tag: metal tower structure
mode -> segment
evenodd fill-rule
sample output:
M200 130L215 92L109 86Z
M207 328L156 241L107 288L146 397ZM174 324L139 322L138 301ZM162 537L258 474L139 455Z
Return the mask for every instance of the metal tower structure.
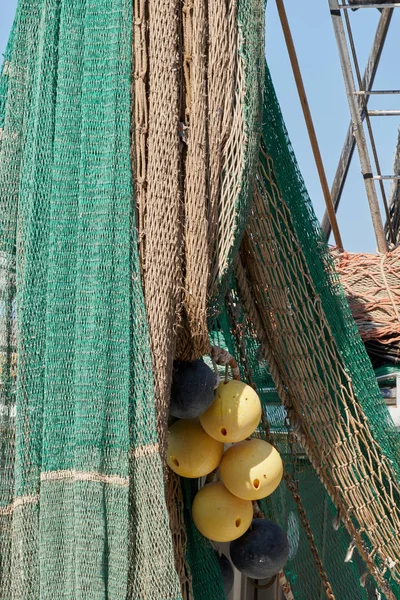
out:
M400 110L370 110L367 105L372 95L382 97L389 95L400 95L400 90L392 89L376 90L372 88L394 10L400 7L400 2L374 2L370 0L328 0L335 35L349 104L351 119L331 190L331 199L334 209L338 208L355 147L357 147L363 177L379 252L383 253L397 244L398 233L395 229L396 220L393 216L393 206L399 191L400 176L395 164L395 174L382 174L370 118L400 115ZM359 9L380 9L381 15L365 71L362 76L360 69L351 24L350 11ZM395 184L393 188L392 202L388 201L384 184L384 180L393 180ZM328 239L331 229L331 224L326 212L322 222L323 230ZM386 227L384 227L378 199L380 194L385 213Z

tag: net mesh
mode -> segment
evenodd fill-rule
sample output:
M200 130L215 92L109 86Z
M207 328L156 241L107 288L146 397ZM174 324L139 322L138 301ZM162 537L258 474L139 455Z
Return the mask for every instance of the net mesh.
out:
M399 253L397 249L382 255L360 254L338 253L333 251L334 260L336 269L339 274L352 314L374 367L378 367L387 363L399 363L399 348L400 316L398 307L399 293Z
M9 66L1 74L2 135L0 153L1 240L1 319L2 359L0 415L1 441L0 553L1 559L0 594L2 600L141 598L178 600L181 596L174 564L156 427L151 355L136 243L130 157L130 104L132 28L132 7L130 1L45 1L21 0L18 5L13 39L7 51ZM15 379L15 349L18 353L18 375Z
M395 250L381 256L368 254L356 254L342 253L335 256L335 265L360 334L364 342L373 341L378 342L384 346L397 345L400 340L400 315L398 306L400 294L399 275L399 251Z
M282 405L269 369L262 356L258 339L252 323L244 311L234 283L224 312L214 324L212 339L218 345L226 348L237 356L240 364L242 378L253 383L262 401L263 410L270 426L268 434L260 427L259 435L273 441L283 458L285 470L291 480L295 482L313 537L315 549L308 539L299 507L285 479L275 493L260 504L265 516L275 521L287 532L290 547L289 558L285 571L295 599L323 600L327 597L324 585L324 579L329 582L335 598L346 600L371 600L376 597L376 585L368 579L364 588L360 586L360 579L366 572L366 565L355 551L350 562L344 562L352 538L343 527L338 528L337 511L320 481L315 470L287 424L287 413ZM322 561L323 569L318 568L315 557L315 550Z
M194 527L189 510L197 484L166 477L162 466L173 353L198 356L215 344L238 356L243 375L260 392L265 416L258 434L274 441L285 460L285 481L260 508L289 532L290 558L284 571L296 599L375 599L378 587L388 600L400 597L400 445L322 236L289 142L267 69L263 91L264 10L261 0L179 2L108 0L20 0L0 79L0 342L1 346L0 427L0 600L103 600L107 598L139 600L223 600L224 594L214 550Z
M248 227L241 250L241 260L237 269L238 284L245 309L254 323L264 356L268 361L279 395L286 408L295 433L339 512L339 516L354 540L371 573L388 597L398 597L398 501L399 437L375 382L373 371L357 332L309 201L291 149L270 79L267 72L264 102L264 128L256 190Z

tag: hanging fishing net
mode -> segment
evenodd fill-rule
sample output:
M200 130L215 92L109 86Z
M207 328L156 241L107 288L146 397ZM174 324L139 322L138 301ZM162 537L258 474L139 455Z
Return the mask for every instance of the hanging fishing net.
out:
M259 508L288 531L291 556L280 579L297 600L330 597L346 600L374 598L377 588L390 600L400 596L400 445L320 231L286 133L268 71L264 74L264 9L262 0L137 1L115 0L20 0L0 77L0 326L1 344L0 457L0 599L165 600L223 600L224 593L215 551L192 523L191 506L196 487L171 475L165 466L167 419L173 360L209 356L212 344L229 350L238 360L243 378L258 389L265 413L258 433L276 444L284 460L286 473L280 488Z
M130 162L131 6L129 2L20 1L1 79L2 136L0 152L1 242L1 330L2 348L0 500L0 597L5 600L49 598L180 598L179 582L175 571L156 428L150 346L140 275L134 219L133 191Z

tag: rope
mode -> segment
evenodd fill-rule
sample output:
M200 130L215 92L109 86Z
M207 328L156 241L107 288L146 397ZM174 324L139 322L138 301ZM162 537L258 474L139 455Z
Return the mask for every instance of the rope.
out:
M278 575L279 581L279 583L284 594L286 600L295 600L294 596L289 583L287 580L285 575L283 571L280 571Z
M184 311L184 322L180 332L177 355L182 360L193 360L209 352L209 343L207 321L207 291L210 274L210 240L208 236L208 164L207 141L208 136L207 117L207 59L208 55L207 34L207 0L186 0L183 7L184 70L186 97L185 117L187 121L185 125L187 149L184 165L185 172L184 181L184 246L185 268L183 305Z
M221 366L230 367L232 371L232 379L236 380L240 380L240 372L238 364L233 356L227 351L216 346L213 346L210 353L212 361L216 364Z
M286 409L295 434L340 513L341 519L353 539L370 572L387 597L395 599L384 576L389 567L393 578L397 579L400 551L399 538L393 533L400 528L400 514L395 498L400 497L400 491L393 477L392 467L373 436L368 422L354 394L353 385L329 327L319 299L308 273L308 267L296 237L288 208L280 194L272 160L266 153L262 141L260 166L257 179L253 208L241 249L242 264L238 262L236 271L240 293L259 339L264 357L268 363L279 395ZM362 538L369 539L373 551L368 553Z
M140 0L134 3L133 57L134 63L133 92L134 100L133 105L134 141L132 148L133 173L135 174L135 194L138 217L137 221L139 248L142 259L141 264L143 269L145 252L144 241L145 243L144 229L146 202L147 155L146 148L148 132L148 102L147 98L148 88L148 49L146 37L147 23L147 0Z
M380 267L381 275L385 285L385 289L386 289L392 305L394 311L398 321L400 324L400 315L398 311L396 302L395 302L391 288L388 283L386 276L385 270L384 269L384 265L386 258L386 254L385 254L381 256Z
M182 204L180 174L181 158L179 146L180 140L178 132L180 91L179 71L177 65L179 30L179 0L170 0L160 3L156 0L148 0L148 23L149 90L148 105L149 115L146 205L144 226L146 255L142 257L144 276L143 281L152 353L158 430L161 453L165 454L167 420L172 370L182 303Z
M270 588L275 583L277 576L278 575L274 575L266 584L257 584L259 583L255 581L257 580L249 579L249 581L253 588L254 588L258 590L264 590Z

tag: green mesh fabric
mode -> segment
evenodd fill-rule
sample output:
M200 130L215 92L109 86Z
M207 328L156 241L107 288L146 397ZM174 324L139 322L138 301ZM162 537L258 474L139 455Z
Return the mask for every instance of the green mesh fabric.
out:
M399 373L400 373L400 367L396 366L392 364L387 364L379 367L375 369L375 376L376 378L386 376L393 376ZM391 379L393 382L393 377ZM387 380L382 380L385 381Z
M0 80L0 600L181 600L175 568L155 422L152 365L137 246L131 162L132 4L127 0L20 0ZM263 106L262 94L263 3L239 0L240 57L243 61L245 144L240 170L242 178L235 202L235 233L225 263L232 267L251 206L260 132L274 161L278 185L291 214L292 225L337 345L375 437L400 478L400 445L336 276L296 162L267 69ZM334 530L335 509L312 466L298 445L291 453L285 421L286 415L241 304L234 282L230 288L242 334L240 343L231 315L221 304L232 270L227 268L220 280L221 312L210 339L240 358L243 379L251 374L261 396L263 407L288 472L296 479L318 553L337 600L375 599L375 584L359 585L366 568L356 551L351 562L343 562L351 540L345 529ZM261 508L289 533L291 552L285 571L297 600L320 600L326 595L295 503L284 482ZM187 558L192 574L194 600L223 600L224 596L214 551L192 524L190 509L194 488L184 481ZM400 588L391 582L396 597L400 597Z
M21 0L0 80L0 195L1 199L0 280L1 376L0 423L1 435L0 482L0 600L84 600L127 599L180 600L180 588L175 569L156 432L151 357L137 251L130 154L130 127L132 39L132 3L126 0Z
M212 342L240 358L241 352L233 331L238 324L245 343L246 353L246 366L240 361L242 379L246 380L250 374L256 386L261 399L264 412L268 420L274 440L284 462L285 469L295 477L299 485L299 491L319 554L337 600L372 600L376 598L376 588L370 579L364 588L360 584L360 579L367 569L356 550L350 562L344 562L351 539L344 528L334 529L336 510L308 459L297 445L291 453L288 438L288 430L285 424L286 413L280 401L267 365L260 357L260 350L253 333L249 329L233 283L231 291L236 306L234 326L226 309L215 323L211 336ZM287 532L290 548L289 559L285 567L285 574L290 584L296 600L324 600L326 596L295 501L285 482L282 482L276 491L265 500L259 503L266 517L276 522ZM265 435L260 427L260 436Z
M342 289L332 266L332 261L325 243L297 165L283 121L269 73L267 68L264 102L263 135L268 152L273 159L277 177L276 183L290 211L293 233L299 242L313 284L322 302L323 309L337 345L345 361L347 373L351 378L355 394L369 421L374 436L393 467L394 473L398 476L400 439L377 386L373 370L353 321ZM365 587L360 585L360 579L367 569L356 550L351 562L344 562L351 539L342 526L337 532L333 528L336 511L329 497L301 448L295 447L294 458L290 455L284 419L285 415L261 352L254 340L254 330L246 327L246 318L234 284L231 290L237 318L242 321L239 331L240 344L234 337L231 316L224 312L215 324L212 339L213 343L226 347L237 357L242 356L242 373L244 380L250 373L260 393L266 415L284 460L287 471L295 473L303 503L323 566L336 598L376 598L376 590L372 579L368 578ZM298 537L297 552L292 554L285 570L296 598L324 598L326 595L305 534L300 523L300 531L296 533L299 523L296 506L290 494L283 483L264 505L265 511L294 537ZM398 584L385 573L395 597L400 596ZM278 231L285 236L285 225ZM277 261L283 260L277 252ZM281 268L278 261L275 268Z
M320 296L323 308L336 342L343 357L359 401L369 421L372 430L384 453L392 462L398 481L400 476L400 437L388 412L377 385L371 364L360 338L338 277L333 267L333 263L298 166L280 110L269 72L267 67L264 101L264 116L263 129L268 151L274 162L279 188L290 210L295 234L300 244L315 286Z
M221 176L221 187L226 187L227 183L234 187L232 205L220 205L220 237L230 237L230 243L223 246L224 251L223 266L219 275L216 297L212 299L212 305L209 309L211 323L221 303L226 292L233 263L243 236L252 202L252 197L258 157L259 141L261 132L263 85L264 62L265 0L237 0L238 44L238 61L241 65L241 75L235 85L240 89L237 100L241 105L243 131L239 128L237 123L232 124L231 140L233 148L229 149ZM227 212L233 212L232 231L224 231L224 222ZM232 182L232 171L236 177Z
M7 77L9 69L10 59L11 61L14 44L14 35L16 24L17 19L15 18L10 34L6 48L3 58L2 70L0 74L0 130L3 130L5 117L5 107L7 98L8 88L8 84L9 78ZM0 146L1 144L2 133L0 139Z

